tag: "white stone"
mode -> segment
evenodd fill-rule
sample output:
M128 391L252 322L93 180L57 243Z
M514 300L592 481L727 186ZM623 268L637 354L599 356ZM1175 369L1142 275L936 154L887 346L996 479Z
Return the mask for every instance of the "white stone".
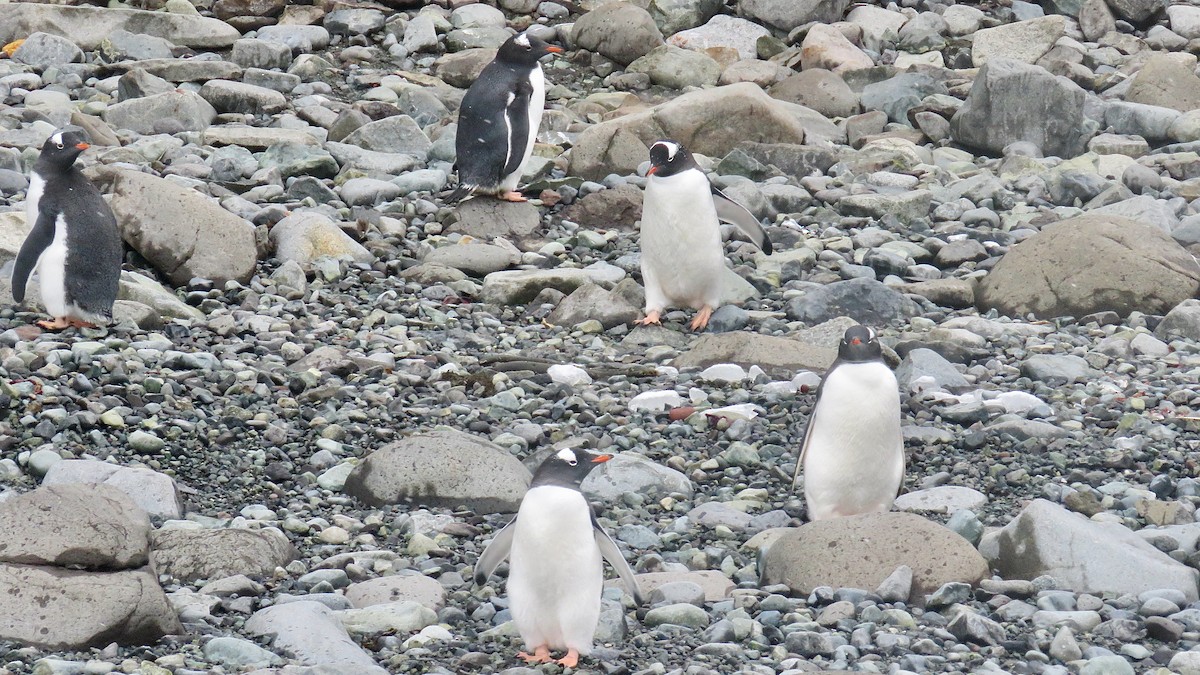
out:
M636 412L660 412L683 405L683 399L677 392L662 390L652 390L637 395L629 402L629 410Z
M705 380L723 382L739 382L747 379L747 373L740 365L729 363L711 365L699 374L700 379Z
M553 382L564 384L574 387L592 383L592 379L585 369L572 364L555 364L548 368L547 373Z

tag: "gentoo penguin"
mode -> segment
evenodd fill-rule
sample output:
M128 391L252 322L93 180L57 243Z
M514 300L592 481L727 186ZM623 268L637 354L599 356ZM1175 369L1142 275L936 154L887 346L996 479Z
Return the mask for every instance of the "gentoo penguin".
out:
M729 198L711 184L688 150L672 140L660 140L650 147L650 166L644 196L640 238L642 275L645 288L645 317L636 322L641 325L660 324L660 314L669 306L687 306L699 311L691 323L693 331L705 328L721 297L725 260L719 229L719 220L736 225L756 246L769 255L773 249L759 221L746 209Z
M884 362L881 347L873 331L866 326L854 326L846 330L839 346L839 355L822 380L808 423L797 468L796 479L802 469L809 520L813 521L889 510L898 492L905 470L898 383L892 371Z
M579 657L589 655L600 613L603 578L601 558L609 562L639 605L643 599L632 571L615 544L598 524L579 486L591 470L613 456L593 453L581 449L564 449L548 457L536 471L514 519L494 537L477 562L473 579L481 586L505 558L510 559L507 587L510 612L527 649L518 655L530 664L552 661L550 650L567 650L567 654L556 662L568 668L576 667Z
M37 268L42 301L53 320L36 322L43 328L57 330L70 326L92 327L109 319L117 296L122 258L122 242L114 214L97 189L74 164L77 157L89 147L82 129L69 127L52 135L44 144L33 170L26 199L27 219L31 229L16 258L12 279L12 293L16 302L23 302L30 274Z
M550 53L562 53L562 48L548 44L536 37L521 32L503 43L494 59L470 86L461 103L456 138L456 163L460 183L447 199L456 201L469 194L489 194L508 201L526 201L516 189L523 167L531 154L542 116L545 100L545 79L538 60Z

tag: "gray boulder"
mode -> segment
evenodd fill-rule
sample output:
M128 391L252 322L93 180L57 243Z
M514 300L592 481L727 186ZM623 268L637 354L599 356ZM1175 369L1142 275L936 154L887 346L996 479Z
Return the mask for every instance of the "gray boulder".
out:
M147 468L125 467L96 460L65 459L54 464L43 478L43 486L87 485L92 487L101 485L118 490L149 515L161 518L179 518L182 514L181 502L176 483L170 476Z
M555 309L547 318L548 323L570 327L590 319L598 320L605 329L624 324L629 324L640 316L642 301L642 290L634 281L626 279L619 284L626 287L607 290L596 284L588 282L582 285L561 301Z
M1168 6L1168 0L1107 0L1108 6L1120 17L1134 24L1144 24L1163 12Z
M869 514L812 522L799 527L781 529L758 559L761 584L786 584L797 593L808 594L818 586L844 587L874 590L900 566L907 566L914 572L908 601L921 604L925 597L946 583L959 582L974 585L989 575L988 564L967 540L945 527L914 514L890 512Z
M694 488L690 480L680 472L664 466L636 453L625 452L615 454L612 458L590 473L581 486L583 493L590 498L608 502L619 500L624 493L634 493L650 499L665 497L672 494L693 495Z
M1072 158L1084 152L1088 140L1096 130L1094 124L1085 120L1083 109L1086 94L1080 87L1039 67L1004 58L993 58L981 68L964 103L951 119L951 136L959 143L998 155L1010 144L1020 141L1032 142L1046 155Z
M903 391L910 391L914 386L914 381L925 377L932 378L934 387L944 389L966 387L968 383L964 376L957 370L953 364L935 351L925 348L918 348L910 351L904 358L896 370L895 374L900 387Z
M786 310L789 318L814 325L839 317L845 316L867 325L881 326L897 320L906 320L920 314L920 309L916 302L872 278L858 278L832 283L808 292L804 295L789 302Z
M785 33L810 22L832 23L840 20L849 4L849 0L741 0L737 3L739 12L746 16L763 22Z
M664 43L627 65L626 71L632 73L643 73L649 76L652 83L675 89L682 89L686 87L699 87L716 85L722 68L711 58L703 53Z
M292 55L291 50L287 45L264 40L246 38L237 40L233 46L230 59L235 63L245 68L279 69L285 71L292 62Z
M1004 528L984 536L979 549L997 572L1006 579L1031 579L1045 575L1053 577L1059 588L1080 593L1124 595L1159 589L1177 589L1189 603L1197 601L1200 572L1174 560L1122 525L1093 521L1046 500L1036 499Z
M269 115L283 110L287 105L287 99L282 93L268 88L247 83L224 80L210 80L201 87L199 94L220 113L240 113L254 115Z
M509 270L492 273L484 277L481 298L484 302L501 305L525 304L533 300L543 289L552 288L564 293L571 293L583 285L590 283L606 287L614 285L625 276L621 269L609 267L602 268L561 268L545 270Z
M837 356L836 345L814 343L801 337L793 338L778 337L743 331L724 333L706 333L696 340L690 348L673 361L673 366L702 368L719 363L734 363L747 368L755 364L771 375L777 377L789 377L802 370L825 371Z
M486 440L454 430L444 428L411 436L375 451L355 467L346 481L344 492L371 506L395 504L447 507L465 506L477 512L516 512L532 475L515 456Z
M17 496L0 503L0 563L35 565L67 566L106 570L137 568L146 564L149 545L150 522L146 513L124 494L112 487L73 484L47 486Z
M28 36L22 44L12 53L12 60L31 66L44 67L66 64L83 61L83 53L81 49L68 39L43 32L37 32Z
M345 589L345 595L354 608L360 608L402 601L414 601L434 611L442 609L445 605L445 590L438 581L422 574L410 573L380 577L352 584Z
M507 269L519 262L520 256L508 248L496 245L479 243L473 242L440 247L432 250L421 261L425 263L439 265L464 271L475 276L484 276L490 273Z
M696 570L689 571L653 572L636 574L635 578L644 596L649 598L654 591L669 584L686 584L698 586L703 595L703 602L719 602L729 598L736 585L733 581L717 570ZM616 588L623 587L620 579L611 579L605 582L605 588Z
M0 564L0 596L5 599L0 605L0 640L7 640L52 650L85 650L89 648L103 648L114 642L125 645L154 645L163 635L183 633L183 629L156 578L146 568L106 573L69 570L52 567Z
M1083 215L1053 224L1010 249L982 281L977 295L981 309L996 309L1007 316L1023 316L1029 312L1040 318L1084 315L1109 310L1124 316L1135 310L1155 314L1164 314L1181 302L1194 296L1200 286L1200 266L1192 256L1159 228L1151 224L1113 216Z
M544 243L541 234L541 217L537 208L526 202L514 203L483 197L476 197L458 204L447 225L447 232L463 234L484 242L490 242L496 238L503 238L512 242L525 251L538 250Z
M199 95L188 90L172 90L125 100L109 105L102 114L104 121L116 129L127 129L142 134L151 134L163 132L173 133L180 131L203 131L211 125L217 114L216 108ZM133 96L128 90L126 96Z
M232 278L244 283L253 275L257 261L254 225L224 209L217 202L168 180L129 170L115 172L111 205L119 223L123 239L178 286L196 277L210 279L219 287Z
M245 629L251 635L269 638L271 647L304 665L337 669L336 672L351 672L363 675L386 675L387 671L378 665L370 655L351 639L335 613L323 604L309 599L272 606L258 611L245 622Z
M1200 300L1194 299L1187 299L1171 309L1155 330L1155 334L1163 340L1169 340L1175 338L1181 338L1200 342Z
M905 72L881 81L868 84L861 89L861 105L866 110L877 110L887 113L890 120L897 123L910 124L909 111L928 96L946 94L948 90L942 81L930 74L921 72Z
M129 271L122 271L117 300L135 302L151 308L162 319L177 319L202 320L206 314L182 301L171 291L165 288L158 282L144 275ZM141 504L150 514L170 517L166 511L158 513L159 507ZM155 503L160 504L166 503L156 498Z
M1032 64L1045 55L1064 34L1066 26L1066 19L1058 15L1050 15L1001 25L977 31L972 39L972 61L976 68L996 58L1005 58Z
M745 60L757 59L757 41L762 37L771 35L769 30L751 21L721 14L710 15L705 25L678 32L664 29L664 34L669 35L668 44L688 49L701 51L716 47L736 50L740 59ZM658 0L659 6L669 3L674 5L689 4L695 7L720 7L720 3L703 0ZM652 1L651 12L653 13L655 5Z
M1134 76L1124 97L1126 101L1170 108L1183 112L1200 108L1200 78L1188 67L1178 59L1169 54L1156 54L1149 57Z
M570 40L578 47L601 54L623 65L629 64L663 43L663 36L651 15L645 10L631 3L623 2L612 2L600 6L586 13L574 23Z
M769 93L773 98L805 106L819 112L827 117L848 117L858 113L860 108L859 98L838 74L819 68L813 68L790 76L770 88Z
M279 221L270 229L270 238L275 250L275 256L281 261L294 261L306 267L322 256L365 262L372 262L375 258L367 249L344 233L340 227L324 214L313 211L295 212Z
M43 32L65 37L83 50L94 50L106 37L119 30L159 37L177 45L201 49L221 49L230 47L240 36L239 31L222 21L193 14L86 6L72 6L53 4L14 3L4 8L4 20L0 22L0 43L5 44L38 32Z
M151 565L156 575L166 574L187 583L201 579L213 580L241 574L251 577L270 577L277 566L281 567L295 559L296 553L284 534L275 528L253 530L236 528L202 529L169 528L156 530L151 537Z
M413 155L424 159L432 144L418 124L409 115L396 115L365 124L346 136L343 143L355 145L364 149L379 152Z

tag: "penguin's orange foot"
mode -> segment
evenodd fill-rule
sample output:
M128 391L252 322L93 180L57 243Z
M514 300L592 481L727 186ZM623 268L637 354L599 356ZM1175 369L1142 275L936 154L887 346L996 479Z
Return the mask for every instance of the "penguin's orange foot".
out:
M67 322L71 327L82 328L96 328L99 327L95 324L91 323L78 319L72 318L68 318Z
M514 191L508 191L497 196L500 200L512 202L524 202L529 201L520 192Z
M52 320L44 320L35 322L37 326L47 330L62 330L72 325L70 321L64 317L57 317Z
M648 311L644 318L635 320L634 324L643 326L650 325L661 325L660 312L657 310Z
M548 646L539 646L532 655L522 651L518 653L518 657L522 658L528 664L546 663L552 661Z
M696 331L703 330L707 326L714 309L708 306L704 306L699 311L690 324L691 329Z
M579 658L579 653L574 649L569 649L567 654L563 658L556 661L557 663L565 668L574 668L577 666Z

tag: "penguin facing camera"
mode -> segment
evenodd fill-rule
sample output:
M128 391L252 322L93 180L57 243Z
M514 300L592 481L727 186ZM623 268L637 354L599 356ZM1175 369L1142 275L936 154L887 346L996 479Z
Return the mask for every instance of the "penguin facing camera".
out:
M115 216L97 189L74 163L89 146L85 132L77 127L68 127L51 136L44 144L32 173L26 199L27 222L31 228L16 258L12 278L12 294L17 303L23 302L29 278L35 269L38 273L40 296L52 320L38 321L37 325L50 330L60 330L69 327L92 327L109 321L118 292L122 254L122 241Z
M492 195L506 201L527 201L516 188L524 167L531 154L542 116L545 100L545 78L538 60L551 53L562 53L563 49L523 32L508 39L499 49L495 58L469 87L461 103L455 142L458 185L447 198L453 202L474 194Z
M567 650L566 655L555 662L574 669L580 657L590 654L600 612L603 586L602 558L613 567L638 605L643 600L633 573L614 542L597 522L579 486L593 468L613 457L608 454L596 454L580 449L563 449L544 460L537 470L514 520L496 534L475 565L474 581L482 586L505 558L510 559L507 589L510 611L527 650L518 655L530 664L552 661L551 650Z
M898 382L892 371L884 361L881 345L872 329L859 325L847 329L840 344L838 357L826 373L817 391L816 400L809 418L794 482L804 473L804 490L809 519L813 521L890 510L902 483L905 469Z
M703 330L719 304L724 289L725 261L719 226L720 220L734 225L768 256L773 248L759 221L746 209L712 185L689 151L678 143L670 140L660 140L650 147L651 166L647 174L640 234L641 266L646 300L644 317L635 323L642 325L660 324L662 312L672 306L685 306L699 311L689 326L694 330Z

